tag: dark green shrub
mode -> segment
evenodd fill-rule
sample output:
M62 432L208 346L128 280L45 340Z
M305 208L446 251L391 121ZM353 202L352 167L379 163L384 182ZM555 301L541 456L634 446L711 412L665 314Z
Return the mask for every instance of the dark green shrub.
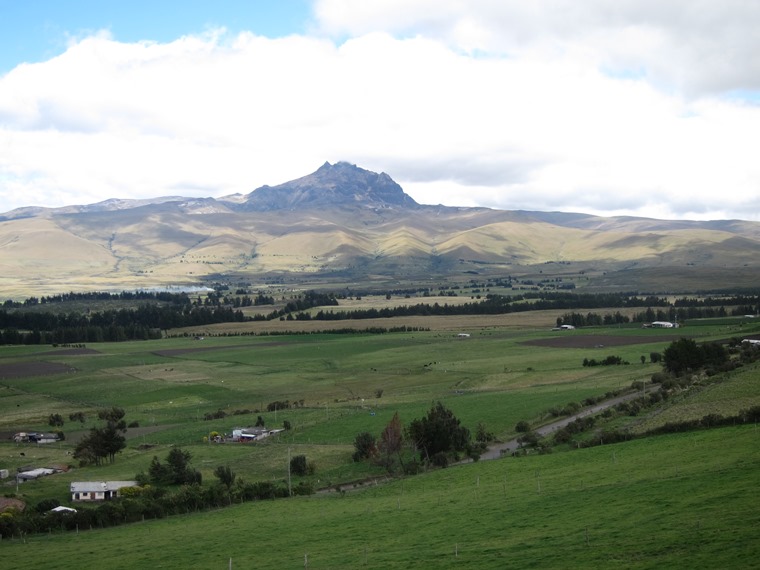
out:
M290 463L290 473L299 476L304 476L309 474L309 469L306 456L304 455L298 455L291 458Z
M444 452L441 451L433 455L431 459L432 464L437 467L444 468L448 467L449 462L448 455Z
M352 456L353 460L356 462L360 461L364 459L373 457L377 452L377 445L375 436L368 432L357 433L354 443L355 451Z
M531 430L530 425L527 421L522 420L517 423L515 427L515 431L519 433L525 433Z

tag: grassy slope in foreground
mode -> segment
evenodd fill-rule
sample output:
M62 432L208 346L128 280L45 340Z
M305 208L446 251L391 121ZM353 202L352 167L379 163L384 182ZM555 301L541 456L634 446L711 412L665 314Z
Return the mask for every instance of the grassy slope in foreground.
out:
M754 425L657 437L565 453L485 462L456 467L341 496L336 494L246 504L225 509L107 529L3 541L1 546L4 569L37 567L98 568L106 559L111 570L138 568L227 568L230 557L235 568L302 568L306 559L310 568L596 568L714 568L749 567L760 558L760 500L756 494L760 433Z

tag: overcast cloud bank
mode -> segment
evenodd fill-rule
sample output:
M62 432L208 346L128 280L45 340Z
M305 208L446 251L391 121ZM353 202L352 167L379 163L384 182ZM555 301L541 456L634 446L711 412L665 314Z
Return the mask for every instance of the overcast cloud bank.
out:
M41 63L20 65L0 78L0 212L29 205L57 206L97 202L109 198L139 198L174 195L222 197L309 174L326 161L345 160L371 170L388 172L419 203L700 219L736 218L760 220L760 95L760 4L740 1L533 1L323 0L314 3L310 33L277 38L217 31L185 36L168 43L122 43L103 32L75 40L63 54Z

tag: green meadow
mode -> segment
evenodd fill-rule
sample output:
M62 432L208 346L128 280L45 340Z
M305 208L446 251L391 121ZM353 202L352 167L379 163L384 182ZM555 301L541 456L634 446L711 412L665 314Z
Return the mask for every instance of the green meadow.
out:
M760 460L760 432L754 425L659 437L564 453L504 459L454 467L341 494L334 492L305 497L248 503L222 509L136 523L108 529L89 529L2 541L3 568L55 567L62 570L100 567L107 562L109 569L154 568L335 568L735 568L751 568L760 557L760 511L755 487Z
M206 485L214 483L213 469L225 464L246 481L285 481L289 456L304 454L318 469L305 479L324 491L313 496L258 502L115 527L2 540L2 567L98 568L107 559L110 568L227 568L231 560L234 568L403 568L688 567L748 567L740 562L760 559L760 500L755 500L760 434L753 425L656 437L596 448L471 463L337 494L336 485L386 478L381 467L351 461L354 437L365 430L378 436L396 411L404 424L424 415L434 401L444 402L473 433L480 421L503 442L515 437L515 424L524 419L536 425L549 420L548 410L645 381L662 368L648 359L682 335L693 334L703 341L760 332L760 325L733 326L722 322L670 331L622 327L602 327L559 332L543 327L473 329L470 338L457 339L457 329L383 334L305 334L193 338L88 345L89 354L66 353L51 347L0 347L0 432L6 435L21 431L49 431L48 415L62 414L67 440L44 446L0 442L0 469L70 465L70 471L21 484L17 495L31 505L49 497L69 506L69 482L131 479L175 446L188 450ZM730 415L760 402L760 369L751 365L699 391L685 393L631 422L641 431L675 419L715 413ZM114 404L126 410L125 420L140 425L127 431L127 446L112 465L79 467L71 455L78 437L97 424L97 409ZM288 431L256 444L209 444L207 435L253 425L260 415L271 429L291 425ZM52 361L69 367L69 372L44 376L2 377L3 365ZM602 358L618 354L629 365L583 367L584 358ZM268 403L287 400L297 406L267 412ZM85 423L68 421L69 414L83 411ZM6 483L2 494L15 497L15 483ZM223 418L204 420L204 415L224 411ZM525 344L546 339L554 345Z

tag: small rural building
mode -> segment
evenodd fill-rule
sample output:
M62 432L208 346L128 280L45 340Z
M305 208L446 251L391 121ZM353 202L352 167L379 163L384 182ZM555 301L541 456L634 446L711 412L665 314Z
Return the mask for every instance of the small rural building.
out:
M69 513L76 513L77 511L78 510L68 507L62 506L58 506L50 510L50 512Z
M17 473L17 481L21 482L31 480L35 480L41 477L54 474L60 471L55 469L49 468L35 468L37 469L25 470Z
M14 434L13 439L14 443L36 443L41 444L58 442L59 438L58 434L52 433L21 432Z
M457 338L462 339L470 338L471 335L468 333L458 333L457 336Z
M129 487L134 487L139 484L135 481L104 481L100 482L72 482L70 486L71 498L72 501L91 501L110 500L119 496L119 492L122 488Z
M751 345L760 347L760 339L752 339L748 338L742 340L742 343L745 343Z
M281 432L285 429L271 429L263 427L251 427L249 428L234 428L232 432L232 441L239 442L245 442L258 441Z
M670 322L666 321L655 321L650 324L654 328L676 328L678 327L677 323Z

